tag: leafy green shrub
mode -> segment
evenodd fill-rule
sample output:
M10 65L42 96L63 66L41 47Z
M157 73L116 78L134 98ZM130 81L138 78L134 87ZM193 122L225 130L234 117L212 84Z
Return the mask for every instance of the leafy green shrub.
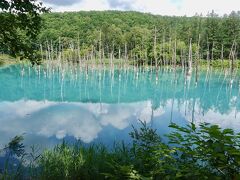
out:
M86 147L81 144L71 145L64 142L60 145L56 146L53 150L46 150L38 159L36 165L29 168L36 174L27 173L19 170L17 174L7 173L0 175L1 178L21 177L33 179L240 179L240 134L236 134L230 129L221 129L220 126L203 123L198 126L191 124L185 127L181 127L175 124L169 125L174 131L167 135L168 142L163 142L160 136L150 127L146 123L142 122L142 126L138 129L134 128L130 135L132 142L128 147L124 142L114 144L114 147L111 151L102 145L93 145ZM16 137L7 147L16 155L20 157L26 157L23 144L21 143L22 139Z
M25 158L26 153L25 152L25 148L22 142L23 140L23 136L15 136L5 147L4 149L0 149L0 153L5 154L6 159L4 163L4 169L1 175L1 171L0 173L0 179L15 179L19 178L19 179L23 178L24 174L23 165ZM14 162L15 157L18 157L18 162Z
M170 143L176 144L177 148L178 158L181 163L195 165L192 167L198 167L196 168L204 171L202 172L209 176L210 175L227 179L236 179L240 178L240 134L234 134L232 129L222 129L216 125L211 125L206 123L202 123L198 128L193 124L188 125L188 127L184 128L179 126L175 124L171 124L170 127L176 129L176 132L169 134Z

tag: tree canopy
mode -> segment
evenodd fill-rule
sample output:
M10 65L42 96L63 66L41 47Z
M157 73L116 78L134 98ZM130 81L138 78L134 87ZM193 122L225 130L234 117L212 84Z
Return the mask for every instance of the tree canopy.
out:
M35 59L35 51L36 47L35 41L38 34L40 30L42 23L42 19L40 14L49 10L43 6L41 2L37 2L37 0L0 0L0 50L6 53L23 58Z
M11 54L32 59L36 58L36 52L39 52L39 45L47 50L51 46L53 50L57 49L59 50L80 47L80 54L86 56L94 49L97 55L99 50L105 53L105 57L110 57L110 53L115 57L129 57L147 61L151 59L157 59L160 61L169 61L175 57L179 63L181 57L187 56L190 39L193 45L193 58L198 55L201 59L219 59L228 58L233 50L235 59L239 54L237 48L240 43L240 12L233 12L227 15L221 17L213 11L209 13L206 17L197 14L192 17L162 16L130 11L126 12L118 11L88 11L56 13L40 13L48 11L43 7L41 3L34 0L23 1L10 1L2 0L0 5L2 10L0 19L1 23L0 30L0 51L7 54ZM45 27L40 31L41 25Z
M153 58L154 54L154 37L156 36L155 48L156 50L155 55L159 58L164 55L159 52L163 51L166 52L164 56L170 59L172 58L172 49L176 40L177 51L176 53L180 55L180 49L187 51L190 39L192 39L193 46L193 50L197 50L197 45L199 42L201 48L199 50L202 58L206 58L208 50L210 60L211 59L221 59L221 49L224 49L223 53L224 58L228 58L234 41L238 44L240 44L240 12L232 12L231 14L220 17L214 11L210 12L205 18L201 15L196 15L192 17L163 16L137 12L105 11L94 11L86 12L83 11L79 12L51 13L42 15L45 22L43 31L41 31L38 41L43 44L48 41L57 47L60 41L64 48L68 48L72 44L80 44L81 49L89 49L90 51L92 45L98 49L99 41L99 35L101 30L101 45L104 49L105 52L113 52L117 57L119 52L124 52L126 43L127 45L128 54L133 53L139 58L143 58L144 54L147 54L148 59Z

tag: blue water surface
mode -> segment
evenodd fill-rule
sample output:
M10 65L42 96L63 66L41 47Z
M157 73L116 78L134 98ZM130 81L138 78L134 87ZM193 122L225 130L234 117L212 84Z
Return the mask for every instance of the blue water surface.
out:
M24 134L24 143L28 148L32 145L36 145L43 149L50 148L59 143L64 139L70 142L80 140L84 143L102 143L109 147L113 142L123 140L128 143L130 141L128 133L132 130L132 126L140 126L139 120L145 121L162 135L170 131L168 127L169 123L173 122L181 125L185 125L190 122L194 122L198 124L202 122L206 122L218 124L224 128L232 128L238 132L240 129L240 96L239 83L240 79L238 73L231 73L226 70L205 70L197 72L193 71L191 77L182 69L161 68L157 70L149 68L136 68L132 67L111 69L109 68L99 68L81 67L77 65L67 65L63 67L46 67L38 66L34 67L23 65L15 65L6 67L0 69L0 148L4 147L14 136Z

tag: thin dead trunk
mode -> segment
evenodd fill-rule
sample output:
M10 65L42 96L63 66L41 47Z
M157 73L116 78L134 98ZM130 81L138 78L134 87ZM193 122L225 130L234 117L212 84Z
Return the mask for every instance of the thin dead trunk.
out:
M102 34L101 30L100 29L99 40L99 60L101 65L102 63L102 51L101 53L102 49L102 45L101 43L102 39L101 41L102 36L101 38Z
M156 70L158 65L157 58L157 53L156 49L157 43L157 31L155 26L154 33L154 56L155 66Z
M224 63L224 45L222 43L221 52L221 65L223 69Z
M192 70L192 40L190 37L189 48L188 61L188 74L191 74Z

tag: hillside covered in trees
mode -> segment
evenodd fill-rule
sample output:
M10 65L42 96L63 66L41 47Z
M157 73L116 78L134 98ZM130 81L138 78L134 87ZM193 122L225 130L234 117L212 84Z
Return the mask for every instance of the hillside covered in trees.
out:
M97 49L101 49L105 50L106 54L112 52L114 56L119 57L119 53L124 56L126 50L129 57L133 56L144 59L144 57L152 58L156 57L160 60L164 55L168 60L174 53L174 48L178 57L181 54L187 53L190 40L192 38L193 47L193 51L197 51L199 43L199 54L204 58L215 59L228 58L233 45L236 49L240 41L240 12L232 12L231 14L220 17L213 12L209 13L207 17L198 16L190 17L173 17L154 15L135 12L105 11L102 12L94 11L88 12L78 12L56 13L51 13L43 15L45 21L45 25L39 37L39 42L44 43L50 41L57 46L60 41L65 49L78 44L81 46L81 52L91 51L93 45ZM237 52L234 53L237 57Z
M79 12L49 13L42 15L44 22L44 26L38 38L37 44L42 48L60 52L64 49L78 49L78 53L81 57L112 58L135 59L143 61L150 61L167 64L174 62L178 63L183 59L189 57L189 50L191 50L192 58L205 59L211 61L217 59L237 59L238 55L238 47L240 43L240 12L232 12L231 14L220 17L212 11L207 17L197 15L193 17L173 17L147 14L146 13L113 11L92 11L86 12L83 11Z

